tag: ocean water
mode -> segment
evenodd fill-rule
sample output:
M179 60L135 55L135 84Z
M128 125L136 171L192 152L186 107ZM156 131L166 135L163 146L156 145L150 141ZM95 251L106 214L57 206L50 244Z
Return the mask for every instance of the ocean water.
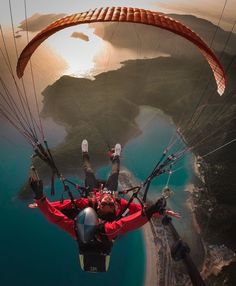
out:
M36 209L32 210L27 207L28 202L19 201L16 197L17 192L27 178L30 161L31 150L24 142L7 124L1 123L0 152L1 156L0 167L0 184L1 188L0 199L1 224L0 249L1 256L0 265L0 285L15 286L42 285L46 286L87 285L133 285L140 286L144 284L145 274L145 249L141 230L134 231L117 240L114 245L110 265L110 269L108 273L95 274L85 273L80 270L78 259L77 245L67 234L48 222L44 218ZM169 119L157 110L142 106L137 122L141 129L141 134L127 143L124 147L122 154L122 165L134 174L135 179L140 182L149 175L175 131L174 126ZM174 167L181 170L175 172L169 179L169 186L176 191L170 206L184 214L182 222L178 227L183 232L190 233L187 213L184 204L187 194L183 191L191 178L191 157L187 157ZM150 190L150 197L154 199L160 195L162 187L166 185L169 175L165 175L155 180ZM111 166L103 166L98 171L99 176L106 178ZM181 147L181 143L175 146L176 150Z

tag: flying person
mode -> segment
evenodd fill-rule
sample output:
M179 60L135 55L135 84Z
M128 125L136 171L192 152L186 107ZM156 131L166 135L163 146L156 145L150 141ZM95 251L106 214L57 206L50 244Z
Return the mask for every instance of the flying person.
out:
M127 206L128 201L122 198L117 198L116 194L118 185L118 179L120 167L120 161L121 145L117 143L111 156L112 166L112 172L104 186L99 188L99 183L95 176L89 160L88 147L88 141L84 139L81 145L82 149L83 166L85 173L85 184L93 194L92 196L73 200L66 200L62 203L58 202L49 202L43 192L43 181L36 177L30 177L29 182L32 189L35 195L35 200L40 210L48 221L55 224L64 230L77 240L79 245L80 253L87 257L89 252L91 257L87 260L87 265L81 264L82 268L87 271L99 271L99 265L95 265L94 258L94 253L90 254L91 250L95 250L99 249L99 256L105 257L111 252L112 242L118 236L137 229L147 223L153 215L160 218L165 214L178 218L181 216L170 210L165 210L165 200L162 198L152 205L143 209L140 204L130 203L124 217L120 216ZM107 266L103 266L101 271L107 271Z

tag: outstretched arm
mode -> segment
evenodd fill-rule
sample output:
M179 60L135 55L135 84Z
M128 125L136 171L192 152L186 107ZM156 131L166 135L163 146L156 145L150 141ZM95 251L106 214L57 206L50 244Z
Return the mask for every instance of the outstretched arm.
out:
M136 211L136 212L132 214L122 218L120 220L112 222L106 222L104 225L104 231L108 239L111 240L115 238L117 236L125 233L131 231L135 230L139 228L149 221L149 220L152 216L157 217L163 217L164 213L174 217L179 218L180 216L179 214L174 212L170 210L165 210L166 202L164 198L159 198L156 203L148 207L143 210Z
M76 239L76 236L74 228L74 220L70 219L60 211L53 206L48 200L46 197L43 197L43 198L36 200L38 207L47 220L52 223L55 224L62 229L69 233L72 237Z
M139 204L132 202L131 202L128 209L130 211L126 212L129 214L127 215L130 215L139 211L142 210L142 206ZM124 212L123 211L126 207L128 203L128 201L122 198L120 200L120 212Z
M51 223L55 224L67 232L73 237L76 238L76 236L74 228L74 220L70 219L59 210L54 207L43 194L43 182L39 178L32 176L29 179L29 183L35 195L35 200L40 210L47 219Z
M111 240L115 238L119 235L124 234L130 231L135 230L139 228L149 221L148 220L147 216L141 211L139 211L131 215L124 217L117 221L111 222L106 222L104 225L104 229L105 233L104 233L109 240Z
M59 210L72 209L75 207L70 199L67 199L62 202L61 201L51 202L49 203L57 209ZM74 201L78 209L83 209L87 207L88 207L89 203L87 198L81 198L79 199L75 199Z
M38 207L42 213L46 218L48 221L56 225L64 230L69 233L72 237L76 239L76 236L74 228L74 220L72 219L70 219L60 211L58 210L53 206L50 203L46 197L43 197L43 198L36 201L38 205Z

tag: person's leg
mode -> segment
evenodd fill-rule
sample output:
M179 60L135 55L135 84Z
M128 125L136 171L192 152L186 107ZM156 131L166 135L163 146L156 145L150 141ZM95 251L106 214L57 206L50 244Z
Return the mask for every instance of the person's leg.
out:
M90 192L91 191L95 188L98 188L98 182L96 178L93 170L91 166L90 160L88 152L88 144L87 140L83 140L82 145L81 143L82 152L83 168L85 175L85 186L89 188Z
M113 192L117 191L118 185L118 180L120 168L120 160L121 146L120 144L116 144L115 149L114 155L112 159L112 168L111 173L109 177L105 186L108 190L115 191Z

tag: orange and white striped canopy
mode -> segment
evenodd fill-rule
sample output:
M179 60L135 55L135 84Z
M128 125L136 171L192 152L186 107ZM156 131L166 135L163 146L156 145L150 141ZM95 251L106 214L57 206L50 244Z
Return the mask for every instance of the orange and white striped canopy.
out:
M208 62L214 75L217 86L217 90L220 95L224 93L226 81L224 69L223 68L213 51L208 46L195 32L180 22L175 20L163 13L136 8L126 7L108 7L106 8L101 8L81 13L77 13L69 16L64 17L52 23L36 35L23 50L18 60L17 67L17 74L20 79L23 76L25 68L35 50L37 49L40 44L53 34L65 28L81 24L101 22L123 22L138 23L157 27L168 30L183 37L191 42L200 49L201 52Z

